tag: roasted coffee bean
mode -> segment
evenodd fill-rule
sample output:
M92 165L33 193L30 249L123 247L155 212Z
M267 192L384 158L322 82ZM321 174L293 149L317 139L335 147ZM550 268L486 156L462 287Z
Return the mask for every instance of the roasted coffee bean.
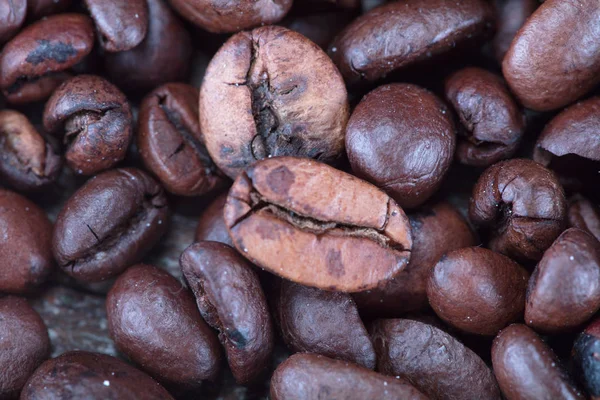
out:
M28 19L32 20L36 20L46 16L63 12L69 8L74 0L26 0L27 4L27 15Z
M546 345L530 328L521 324L514 324L501 331L495 340L492 349L492 359L494 372L501 390L507 400L536 399L563 399L568 400L585 398L569 380L559 363L551 348Z
M329 53L348 83L355 83L362 80L374 81L397 69L412 65L449 51L459 44L486 35L490 31L494 17L493 8L484 0L465 0L458 2L451 0L404 0L389 3L374 9L353 21L336 39L330 46Z
M162 86L151 92L143 101L140 110L138 136L138 147L142 158L147 168L155 174L167 190L177 195L197 196L206 194L223 188L229 182L216 166L210 157L204 145L204 139L199 125L198 106L198 90L190 85L178 83L171 83Z
M24 115L18 112L9 110L0 110L0 178L3 182L20 191L35 191L45 188L55 182L60 172L62 165L61 159L52 146L35 128Z
M234 247L233 241L232 241L226 226L224 218L224 209L227 198L227 193L224 193L217 197L202 213L200 217L195 235L195 241L214 241L223 243L228 245Z
M344 152L344 130L348 119L349 111L346 88L338 71L324 52L304 36L281 27L262 27L249 32L239 33L227 41L210 62L200 91L200 121L207 148L216 164L231 178L235 178L245 168L258 160L274 156L295 156L312 158L329 163L335 162Z
M114 166L124 158L132 138L132 117L130 107L126 98L119 89L103 78L91 75L79 75L68 80L58 87L46 104L44 111L44 126L47 131L57 136L61 136L66 146L65 158L68 165L78 174L91 175Z
M426 201L439 187L454 157L455 143L455 131L451 116L446 106L432 93L415 85L405 84L390 84L378 88L366 95L353 112L346 130L346 149L353 172L359 177L369 181L388 193L402 207L415 207Z
M488 168L480 177L473 190L469 210L469 218L476 224L490 228L491 241L489 245L492 250L521 261L541 259L543 253L563 230L566 224L566 200L562 187L553 173L534 161L522 159L513 159L500 162Z
M495 57L498 62L501 63L519 29L523 26L527 19L536 9L540 3L538 0L494 0L497 15L496 28L496 32L492 44Z
M13 37L21 27L25 19L27 8L27 0L0 0L0 45Z
M55 258L64 272L79 280L90 282L101 281L117 275L140 260L157 242L166 230L169 212L164 192L158 183L140 170L129 168L112 170L92 178L69 199L57 217L52 240L52 246Z
M378 370L383 373L404 378L432 399L448 400L475 399L501 399L500 391L492 372L476 354L445 332L433 326L417 321L403 319L377 320L373 325L371 332L378 359Z
M171 396L166 390L150 377L139 370L116 358L102 354L80 351L73 351L61 355L42 364L29 379L21 395L20 400L39 400L84 399L155 400L173 400Z
M287 346L295 352L315 353L341 360L353 362L369 369L375 369L376 358L374 349L369 336L360 318L356 305L349 294L323 291L315 288L310 288L283 280L280 285L277 302L277 318L281 327L281 334Z
M427 293L431 306L439 317L452 326L468 333L495 336L501 329L523 317L529 273L522 267L507 257L480 247L469 247L452 251L443 256L433 269L428 282Z
M277 400L333 399L390 399L423 400L428 398L405 380L397 378L385 376L351 363L331 359L320 355L310 354L297 354L291 356L276 369L271 380L270 399Z
M503 73L512 91L525 106L534 110L543 111L558 109L582 97L600 81L600 42L594 39L598 37L598 21L600 17L600 3L596 0L548 0L543 3L531 16L519 31L503 61Z
M40 317L23 298L9 296L0 298L0 364L2 368L0 375L0 399L14 399L18 398L19 393L29 377L40 364L50 355L50 343L46 327Z
M592 317L600 308L600 242L590 234L576 228L570 228L562 233L551 246L547 249L532 275L527 294L527 301L525 311L525 323L537 331L555 333L572 330Z
M65 80L68 76L65 72L78 63L91 52L94 44L94 33L92 20L87 16L76 14L62 14L40 20L24 29L5 46L0 56L0 86L7 100L12 103L27 103L42 100L48 97L61 82Z
M388 281L405 268L409 260L412 246L412 238L408 219L402 209L386 194L366 182L314 160L289 157L278 157L257 162L238 177L230 191L224 213L225 221L236 248L253 263L275 274L298 283L327 290L354 292L370 289Z
M52 225L43 210L27 199L13 192L0 189L0 230L2 234L0 241L0 259L4 261L0 265L0 292L15 293L29 293L45 281L50 274L54 266L51 248Z
M331 12L320 12L320 13L305 15L300 15L293 17L286 21L284 25L288 28L301 34L309 39L323 49L327 49L330 44L338 33L352 20L353 14L349 13Z
M600 399L600 359L597 354L600 354L600 319L595 319L578 337L575 342L573 349L573 363L578 376L584 387L592 400L596 400Z
M106 303L109 331L119 350L167 388L192 390L199 388L203 380L216 380L220 365L220 349L216 336L204 322L198 312L192 295L181 283L164 271L152 266L140 264L130 268L118 278L107 297Z
M581 195L575 195L569 200L568 217L569 226L578 228L591 234L598 240L600 240L600 207Z
M199 242L188 247L181 256L181 267L187 283L193 292L200 312L208 324L219 331L219 338L226 350L228 362L236 381L241 384L247 384L255 381L270 363L273 348L274 336L268 308L257 274L252 268L233 248L218 242Z
M458 131L461 136L458 143L456 158L463 164L485 167L512 156L516 151L524 133L525 117L512 97L501 77L482 69L473 67L463 69L453 74L446 80L445 87L446 98L456 111L460 123Z
M146 0L148 8L148 29L144 40L132 50L115 53L105 54L105 68L108 75L119 87L132 91L148 91L168 82L185 80L189 74L192 51L191 38L181 21L163 0Z

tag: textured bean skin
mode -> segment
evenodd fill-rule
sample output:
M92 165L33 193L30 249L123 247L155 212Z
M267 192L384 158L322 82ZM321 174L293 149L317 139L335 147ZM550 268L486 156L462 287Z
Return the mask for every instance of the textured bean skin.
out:
M373 186L352 176L313 160L288 157L264 159L250 167L238 177L230 191L224 213L225 222L236 248L253 263L275 274L298 283L323 289L350 292L366 290L388 281L405 268L409 260L412 240L408 218L390 197Z
M581 195L574 195L569 201L568 216L569 226L572 227L578 228L591 234L598 240L600 240L600 207Z
M228 193L223 193L214 199L213 201L202 213L199 220L195 235L195 241L214 241L224 243L234 248L234 245L226 226L224 218L224 209L227 199Z
M572 358L575 369L584 387L592 400L596 400L600 398L600 361L597 356L600 351L600 327L599 320L595 318L577 338L573 347L573 351Z
M523 26L527 19L535 10L539 6L540 2L536 0L494 0L497 14L497 21L496 32L492 44L496 60L501 63L519 29Z
M0 0L0 43L4 43L17 33L25 19L27 8L27 0Z

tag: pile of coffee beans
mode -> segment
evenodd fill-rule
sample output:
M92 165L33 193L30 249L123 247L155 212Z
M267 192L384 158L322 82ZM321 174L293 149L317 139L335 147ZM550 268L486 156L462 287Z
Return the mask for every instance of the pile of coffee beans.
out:
M600 0L0 0L0 400L137 399L309 400L428 399L437 400L600 400Z

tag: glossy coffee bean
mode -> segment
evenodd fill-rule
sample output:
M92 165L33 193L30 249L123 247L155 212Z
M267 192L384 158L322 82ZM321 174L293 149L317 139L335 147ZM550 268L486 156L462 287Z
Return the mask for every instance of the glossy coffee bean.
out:
M114 166L125 157L127 149L132 138L132 117L130 107L126 98L119 89L103 78L91 75L79 75L66 81L57 88L46 104L43 117L45 129L50 133L63 138L66 148L65 154L66 162L77 174L91 175Z
M42 364L29 379L19 399L26 400L94 399L145 400L172 400L171 395L155 381L143 372L116 358L102 354L79 351L73 351L61 355Z
M83 185L66 203L57 218L52 239L52 247L55 258L65 273L79 280L89 282L101 281L120 274L128 267L138 262L158 241L166 230L169 213L164 191L156 181L140 170L132 169L115 169L96 176Z
M408 219L400 207L387 195L373 186L350 175L313 160L288 157L278 157L257 162L238 177L230 191L223 215L236 249L253 263L279 276L304 285L329 290L352 292L370 289L388 281L406 267L410 257L412 239Z
M229 182L212 161L204 144L204 139L199 125L198 106L198 90L192 86L180 83L170 83L153 90L143 101L140 109L138 135L138 149L146 167L155 174L167 190L177 195L197 196L206 194L224 187Z
M523 26L527 19L536 9L540 3L538 0L494 0L497 15L496 22L496 32L492 42L493 50L497 61L501 63L519 29Z
M600 354L600 320L594 319L578 337L575 342L573 348L572 360L578 377L592 400L596 400L600 398L600 359L597 354Z
M230 368L237 382L241 384L247 384L257 380L270 362L274 343L273 329L266 300L256 273L252 268L233 248L218 242L198 242L187 248L181 256L180 263L186 281L194 294L199 311L210 326L219 331L219 339L225 348Z
M287 346L294 351L320 354L328 357L355 363L369 369L374 369L376 360L375 352L369 336L360 318L356 305L349 294L323 291L315 288L310 288L287 281L282 281L279 290L276 310L277 318L281 327L282 336Z
M492 359L494 371L503 394L507 400L536 399L563 399L568 400L585 398L570 381L553 352L534 331L522 324L514 324L501 331L494 341L492 349Z
M460 122L458 130L460 135L456 155L458 161L464 164L485 167L512 156L516 152L525 129L525 117L513 98L501 77L482 69L473 67L463 69L451 75L445 82L445 96L454 109Z
M578 228L591 234L598 240L600 241L600 207L581 195L575 195L569 200L568 215L568 222L570 227Z
M489 245L492 250L506 255L519 261L540 260L543 253L563 230L566 224L566 200L562 187L553 173L534 161L522 159L512 159L495 164L487 169L480 177L473 190L469 210L469 216L472 222L483 227L489 228L491 239Z
M0 298L0 363L3 367L0 376L0 399L14 399L18 398L19 393L29 377L40 364L50 355L50 343L46 326L40 317L23 298L9 296Z
M406 381L398 378L388 377L351 363L331 359L324 356L312 354L297 354L291 356L276 369L271 380L270 399L275 400L298 400L324 398L355 399L391 399L424 400L428 398Z
M385 191L402 207L415 207L423 203L437 190L453 160L455 147L455 130L452 118L445 104L429 91L410 84L390 84L378 88L366 95L355 109L348 123L346 131L346 149L353 172L359 177L371 182Z
M202 213L199 220L195 235L195 241L214 241L226 244L234 248L234 245L226 226L224 218L224 209L228 193L223 193L214 199L211 203Z
M43 17L63 12L69 8L73 2L73 0L27 0L27 15L28 19L37 20Z
M13 37L19 30L25 19L27 8L27 0L0 0L0 45Z
M227 41L210 62L200 91L200 121L207 148L216 164L231 178L235 178L246 167L261 159L277 156L293 156L313 158L323 162L333 163L342 155L344 146L344 129L348 119L349 109L345 85L338 71L324 52L304 36L281 27L262 27L249 32L239 33Z
M445 332L431 325L416 321L404 319L377 320L373 325L371 332L378 359L378 370L383 373L407 379L431 399L451 399L455 400L468 399L502 399L497 383L491 370L475 353Z
M35 191L45 188L54 183L60 172L62 165L60 156L46 138L40 134L24 115L18 112L9 110L0 110L0 178L2 182L20 191Z
M86 16L78 14L62 14L40 20L24 29L5 46L0 56L0 88L8 101L12 103L27 103L42 100L48 97L60 83L68 77L65 73L72 67L84 59L92 50L94 43L94 33L92 20Z

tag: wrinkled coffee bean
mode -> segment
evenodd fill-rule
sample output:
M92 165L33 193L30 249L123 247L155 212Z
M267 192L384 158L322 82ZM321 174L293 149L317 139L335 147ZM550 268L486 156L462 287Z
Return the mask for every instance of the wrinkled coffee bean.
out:
M66 146L65 158L68 165L78 174L91 175L114 166L124 158L132 138L132 117L130 107L126 98L119 89L103 78L91 75L79 75L68 80L58 87L46 104L44 111L44 126L47 131L57 136L61 136Z
M310 354L297 354L291 356L276 369L271 380L270 399L275 400L282 400L329 399L382 399L424 400L428 398L405 380L397 378L385 376L351 363L331 359L320 355Z
M591 234L598 240L600 241L600 207L581 195L575 195L569 200L568 217L569 226L578 228Z
M219 330L219 339L225 348L230 368L237 382L241 384L247 384L255 381L270 363L273 349L274 335L267 303L256 272L233 248L217 242L199 242L188 247L181 255L180 264L186 281L194 294L198 308L203 317L212 328Z
M455 143L455 130L452 118L445 104L430 92L417 86L408 84L390 84L378 88L366 95L355 109L348 123L346 131L346 145L348 157L354 173L359 177L371 182L385 191L402 207L415 207L426 201L439 187L454 157Z
M224 193L216 197L213 201L202 213L199 220L195 235L195 241L214 241L223 243L228 245L234 247L233 241L232 241L226 226L224 218L224 209L228 194Z
M167 190L177 195L199 196L221 189L226 185L227 181L211 159L204 145L204 139L199 125L198 106L198 90L190 85L176 83L170 83L153 90L144 100L140 108L138 136L138 147L142 158L147 168L155 174Z
M0 399L17 399L19 393L29 377L34 371L48 356L50 352L50 343L46 327L40 317L23 298L9 296L0 298L0 364L2 368L0 375Z
M457 145L457 159L464 164L485 167L512 156L516 152L524 131L525 118L523 114L509 92L503 80L498 76L483 69L471 67L463 69L453 74L445 82L445 94L447 99L457 113L460 123L458 131L461 136Z
M147 253L166 231L169 212L164 192L158 183L140 170L129 168L112 170L101 174L91 179L76 192L66 203L57 218L52 239L52 247L55 258L65 273L79 280L89 282L101 281L117 275L140 260Z
M43 17L62 12L68 9L72 5L73 0L26 0L27 4L27 15L28 19L35 20L41 19Z
M91 52L94 44L94 33L92 20L87 16L76 14L62 14L43 19L22 30L19 34L6 44L0 56L0 88L8 101L12 103L27 103L42 100L48 97L60 83L69 76L65 73Z
M587 392L590 396L592 400L596 400L600 398L600 359L598 356L600 353L600 319L595 319L578 337L575 342L573 349L573 363L579 378Z
M13 37L21 27L25 19L27 8L27 0L0 0L0 45Z
M497 61L501 63L519 29L523 26L527 19L536 9L540 3L538 0L494 0L497 15L496 22L496 32L492 44L493 50Z
M295 156L312 158L329 163L335 162L344 151L344 131L349 115L349 109L346 89L341 76L329 58L320 48L300 34L281 27L262 27L249 32L239 33L227 41L210 62L200 91L200 121L207 148L216 164L231 178L235 178L246 167L261 159L278 156Z
M398 319L374 321L371 332L378 359L378 370L383 373L404 378L432 399L464 400L471 399L501 399L499 388L492 372L476 354L447 333L433 326L417 321Z
M537 260L541 259L543 253L563 230L566 224L566 200L562 187L553 173L534 161L522 159L514 159L500 162L490 167L482 174L473 190L469 210L469 217L473 223L490 228L491 240L489 244L490 249L520 261Z
M354 292L370 289L388 281L404 269L409 261L412 241L408 219L402 209L387 195L373 186L350 175L313 160L288 157L278 157L257 162L238 177L230 191L224 214L227 227L237 250L252 262L274 274L301 284L328 290Z

